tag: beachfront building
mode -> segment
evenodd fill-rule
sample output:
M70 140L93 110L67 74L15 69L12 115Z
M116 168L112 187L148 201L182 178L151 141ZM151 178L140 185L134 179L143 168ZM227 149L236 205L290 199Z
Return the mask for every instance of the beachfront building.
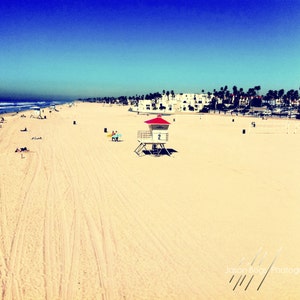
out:
M194 112L198 112L202 110L205 105L209 105L210 101L210 99L207 94L184 94L182 93L177 95L177 99L178 99L177 103L179 103L179 110L177 111L184 112L189 112L187 111Z
M169 114L181 112L197 112L201 111L203 107L209 104L211 100L208 94L197 94L179 93L181 94L168 95L164 94L161 98L157 99L145 100L139 100L138 105L134 110L144 113L158 112L163 113Z
M154 100L150 100L147 99L143 100L139 100L137 110L140 112L144 112L151 111L153 110L153 106Z

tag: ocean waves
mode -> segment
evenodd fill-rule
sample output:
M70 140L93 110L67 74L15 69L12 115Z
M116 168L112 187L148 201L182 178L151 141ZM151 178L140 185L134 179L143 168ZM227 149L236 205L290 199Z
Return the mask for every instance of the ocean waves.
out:
M32 109L32 107L46 108L47 107L53 106L70 102L69 100L55 101L25 100L1 100L0 103L0 114L9 113L16 113Z

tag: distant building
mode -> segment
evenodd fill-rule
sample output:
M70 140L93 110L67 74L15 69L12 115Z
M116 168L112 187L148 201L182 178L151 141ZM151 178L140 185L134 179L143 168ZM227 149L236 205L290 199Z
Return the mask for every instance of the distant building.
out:
M209 104L211 100L207 94L195 94L182 93L178 94L174 94L174 96L170 95L169 96L165 95L158 99L146 100L139 100L138 104L137 111L142 112L157 112L166 113L189 112L197 112L201 111L204 106Z

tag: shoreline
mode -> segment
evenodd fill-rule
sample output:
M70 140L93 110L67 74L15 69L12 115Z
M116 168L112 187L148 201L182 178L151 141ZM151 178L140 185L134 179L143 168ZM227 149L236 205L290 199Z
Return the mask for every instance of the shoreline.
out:
M206 113L200 112L162 112L158 110L156 111L142 111L133 110L131 105L125 106L117 104L106 104L94 102L88 102L80 100L74 100L72 101L63 101L60 103L57 101L53 101L53 103L58 103L55 105L61 106L70 105L70 103L74 104L83 103L88 103L94 105L98 105L102 107L128 107L128 111L132 113L137 114L142 116L144 115L148 116L161 114L159 115L171 117L181 115L202 116L209 115L214 116L218 116L216 115L235 118L236 117L241 117L261 119L268 120L266 119L283 120L297 120L297 118L285 116L270 115L266 116L258 116L254 115L246 114L227 113L223 111L217 112L210 112ZM0 113L0 117L6 118L10 116L16 116L29 113L34 114L34 110L30 109L26 109L20 111L4 112ZM47 106L40 107L41 111L46 109L51 110L51 105Z
M29 110L33 110L33 107L43 109L49 108L52 106L64 104L72 103L76 100L63 100L59 101L51 100L46 101L28 100L20 101L22 100L15 100L6 102L3 103L8 105L4 106L6 105L1 105L0 108L0 116L11 114L16 114L23 113Z

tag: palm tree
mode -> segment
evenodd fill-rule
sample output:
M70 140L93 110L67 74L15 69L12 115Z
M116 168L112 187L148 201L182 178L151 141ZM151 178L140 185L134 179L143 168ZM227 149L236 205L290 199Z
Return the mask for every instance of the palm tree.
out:
M233 86L232 90L233 88L233 94L235 97L238 93L237 86Z
M280 89L278 92L278 97L280 100L280 102L282 102L284 94L284 89Z
M169 99L170 92L168 91L166 91L166 96L168 97L168 101Z
M171 90L171 96L174 100L175 96L174 90Z
M261 90L261 86L257 85L259 86L255 86L254 88L257 92L258 95L260 90Z
M226 90L225 95L226 101L224 102L230 103L231 102L230 95L230 91L228 90Z
M234 103L233 104L235 108L239 107L239 103L240 97L237 87L238 86L233 86L232 90L233 88L232 100L230 101Z
M264 95L264 100L266 100L269 105L272 100L272 102L278 98L278 92L275 90L269 90L265 96Z

